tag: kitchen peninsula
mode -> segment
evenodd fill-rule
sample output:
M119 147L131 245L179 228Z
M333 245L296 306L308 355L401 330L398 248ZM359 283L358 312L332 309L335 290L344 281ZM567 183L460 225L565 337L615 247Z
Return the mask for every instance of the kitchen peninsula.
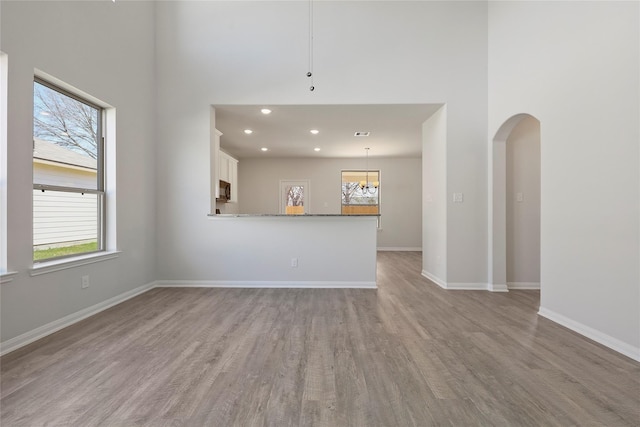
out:
M222 279L198 284L207 286L234 287L315 288L376 288L376 269L377 215L306 214L302 215L260 214L210 214L210 226L215 228L215 237L224 242L225 263L216 267ZM211 253L211 262L215 264L220 258Z

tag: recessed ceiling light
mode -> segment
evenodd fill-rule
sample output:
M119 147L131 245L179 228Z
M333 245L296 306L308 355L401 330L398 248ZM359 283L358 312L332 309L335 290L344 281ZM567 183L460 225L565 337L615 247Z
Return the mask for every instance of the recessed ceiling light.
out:
M271 110L267 108L263 108L262 110L261 108L261 113L267 115L271 113L272 112Z
M268 151L268 148L266 147L263 147L262 146L261 151L265 152Z
M315 135L319 133L319 130L315 129L311 129L313 130L310 130L310 134L311 133Z
M244 132L245 134L249 134L248 135L253 133L254 132L250 129L245 129Z
M369 131L356 131L354 134L354 136L359 137L367 137L371 134L370 133Z
M313 149L315 150L313 151L319 152L321 149L319 147L317 147Z

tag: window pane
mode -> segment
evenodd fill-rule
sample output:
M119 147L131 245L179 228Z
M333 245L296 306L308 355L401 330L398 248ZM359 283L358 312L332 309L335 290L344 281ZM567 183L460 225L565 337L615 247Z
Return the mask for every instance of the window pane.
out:
M99 189L98 165L99 155L99 127L100 111L96 108L34 81L34 148L33 156L34 170L34 184L41 184L92 189Z
M380 176L379 171L373 171L342 171L342 214L379 214L379 178Z
M291 185L286 187L286 208L285 210L286 214L304 214L304 186Z
M62 89L36 79L34 83L33 112L33 244L34 261L38 261L104 250L104 241L102 237L104 196L103 155L101 132L102 109L92 103Z
M33 208L34 260L38 260L68 255L91 252L98 250L100 201L101 195L93 194L45 190L47 191L33 190Z

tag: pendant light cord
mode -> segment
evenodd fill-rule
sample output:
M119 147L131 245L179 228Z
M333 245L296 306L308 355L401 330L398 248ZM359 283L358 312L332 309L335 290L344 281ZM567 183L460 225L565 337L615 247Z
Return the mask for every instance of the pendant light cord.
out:
M308 27L309 31L308 40L309 44L308 49L309 54L308 63L308 70L307 75L311 80L310 92L315 90L314 84L313 71L314 43L314 31L313 27L314 7L313 0L309 0L309 8L308 6L309 20Z
M366 152L366 187L368 191L369 186L368 175L369 169L368 164L369 152L369 148L365 148Z

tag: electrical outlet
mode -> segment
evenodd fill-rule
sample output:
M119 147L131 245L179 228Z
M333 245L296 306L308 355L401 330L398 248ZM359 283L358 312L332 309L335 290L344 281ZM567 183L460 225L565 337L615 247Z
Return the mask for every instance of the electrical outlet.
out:
M524 198L523 193L519 192L517 193L516 194L516 201L519 202L523 202L524 200Z
M84 275L86 276L82 276L82 286L81 284L82 289L85 289L89 287L90 286L89 277L88 275Z
M453 202L456 203L462 203L464 199L463 198L463 193L453 193Z
M293 268L297 268L298 266L298 258L291 258L291 267Z

